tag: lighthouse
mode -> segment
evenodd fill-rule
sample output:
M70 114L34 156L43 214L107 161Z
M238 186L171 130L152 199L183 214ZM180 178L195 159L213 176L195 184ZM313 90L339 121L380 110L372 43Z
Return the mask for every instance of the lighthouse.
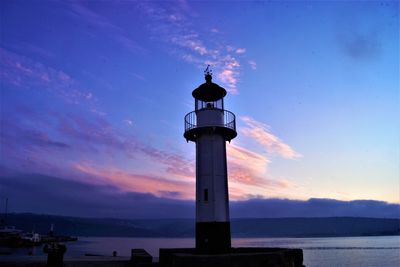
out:
M205 72L205 82L197 88L193 90L192 95L195 101L195 110L187 114L184 119L185 125L184 137L188 141L193 141L196 145L196 250L207 253L219 253L228 252L231 247L231 241L229 211L228 178L227 170L226 141L230 141L237 136L236 128L235 115L224 108L224 98L227 93L225 89L218 85L212 82L212 74L208 66Z
M159 255L160 266L168 267L191 266L205 267L214 266L229 266L234 265L238 267L257 266L284 266L303 267L303 253L301 249L257 247L249 247L231 248L231 240L229 210L228 179L227 168L226 143L237 137L235 115L224 107L224 98L227 93L225 89L212 82L212 74L208 66L205 72L205 82L192 91L195 103L194 111L187 113L184 119L184 138L196 144L196 248L160 248Z

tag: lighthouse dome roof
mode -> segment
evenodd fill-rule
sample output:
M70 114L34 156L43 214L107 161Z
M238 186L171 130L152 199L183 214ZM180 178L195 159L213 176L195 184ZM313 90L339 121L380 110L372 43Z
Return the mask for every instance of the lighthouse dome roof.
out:
M216 101L226 96L227 93L225 89L217 84L216 84L211 81L213 77L209 74L205 75L206 82L202 84L198 87L192 92L192 96L197 99L205 102Z

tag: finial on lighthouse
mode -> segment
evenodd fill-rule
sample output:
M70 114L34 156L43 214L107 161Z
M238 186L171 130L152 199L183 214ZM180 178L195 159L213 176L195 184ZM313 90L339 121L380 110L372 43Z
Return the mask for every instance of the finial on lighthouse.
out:
M207 83L211 83L212 77L212 70L210 69L210 65L207 65L207 67L204 72L205 76L205 79Z

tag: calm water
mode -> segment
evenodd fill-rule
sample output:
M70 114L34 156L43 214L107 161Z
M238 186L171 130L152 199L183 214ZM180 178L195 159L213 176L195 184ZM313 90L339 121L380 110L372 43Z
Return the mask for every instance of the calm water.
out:
M383 236L381 237L348 237L326 238L235 238L232 242L235 247L253 246L266 247L279 247L302 248L304 255L304 262L307 267L320 266L362 266L366 267L395 266L400 266L400 236ZM158 249L161 247L165 248L182 247L194 247L194 239L190 238L170 239L172 238L120 238L80 237L78 242L67 243L68 250L66 254L67 258L81 257L86 253L105 255L111 255L112 251L116 250L119 256L130 256L130 248L144 248L155 257L158 257ZM14 251L14 255L18 255L27 254L27 251L22 250ZM42 254L41 248L37 248L32 252L37 256ZM0 261L7 258L12 256L0 256Z

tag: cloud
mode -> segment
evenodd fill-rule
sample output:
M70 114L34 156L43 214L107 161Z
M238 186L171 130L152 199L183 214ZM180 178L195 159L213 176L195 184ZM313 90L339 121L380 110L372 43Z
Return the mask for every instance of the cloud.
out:
M90 111L95 114L99 116L105 116L108 114L106 112L100 111L94 108L93 107Z
M172 36L170 39L171 42L176 45L193 51L200 55L206 55L208 52L207 48L204 45L201 40L198 39L198 35L194 33L187 33L189 34L178 36Z
M133 135L127 133L113 126L106 118L87 114L60 113L54 112L42 113L18 108L8 117L1 117L2 130L0 137L0 156L4 159L2 163L20 170L24 169L43 174L52 174L56 173L62 177L68 177L78 180L82 178L81 173L91 174L94 181L106 182L112 185L125 185L131 190L138 191L155 187L158 191L182 192L181 196L187 196L185 192L191 191L185 185L194 181L194 163L175 151L158 149L147 144ZM115 166L128 160L141 167L136 172L119 170ZM104 168L99 166L107 166L107 170L101 171L108 176L102 176L98 170ZM178 178L182 183L175 183ZM153 189L152 193L157 194ZM136 181L141 181L139 185Z
M187 16L189 7L186 2L184 11L179 6L169 7L163 7L154 3L146 2L142 2L140 5L142 12L147 15L150 21L149 28L152 32L155 39L159 40L168 44L174 48L168 50L178 55L178 58L190 63L203 70L206 65L211 65L214 72L221 81L227 86L227 90L234 94L238 93L237 86L240 74L240 62L233 56L236 54L243 54L247 49L241 48L234 49L233 46L225 44L224 40L219 39L212 43L204 37L197 31L193 29L193 25L188 22ZM214 28L210 31L214 34L220 32ZM233 49L221 49L221 47L230 47Z
M173 153L169 151L165 151L161 150L148 146L143 146L140 150L148 157L153 161L151 162L162 163L166 168L166 172L175 176L182 178L190 179L194 179L195 175L194 166L196 165L193 161L186 158L179 154Z
M45 132L34 129L23 129L18 127L18 126L7 123L1 125L4 127L8 127L8 130L2 134L2 138L9 140L13 138L15 142L19 142L22 146L23 143L26 146L32 146L39 147L43 149L53 148L58 149L67 149L71 146L63 142L54 140ZM4 142L5 146L7 144ZM25 151L27 148L25 146Z
M268 195L276 195L277 190L281 191L282 189L295 188L294 184L284 179L274 179L268 175L267 170L270 160L264 155L239 146L230 144L231 145L227 145L228 164L229 182L229 187L231 199L235 199L235 200L252 198L251 192L257 192L260 196L264 197Z
M110 167L104 168L93 166L84 162L82 163L76 163L74 166L75 169L87 175L97 177L96 182L101 182L107 185L111 185L116 187L123 192L131 192L150 193L156 196L163 197L167 196L173 198L192 199L194 196L194 180L176 180L155 176L133 173Z
M145 192L160 196L175 196L181 198L192 198L195 180L195 159L173 150L165 150L152 147L136 137L115 127L103 117L79 114L62 114L55 112L44 114L27 110L14 113L12 117L6 119L2 117L2 125L5 126L1 136L1 154L3 158L6 154L8 159L2 163L19 170L28 170L46 175L56 175L74 180L90 179L91 183L114 186L123 191ZM270 161L267 156L247 149L237 145L227 145L229 176L229 185L232 199L248 199L251 191L264 196L270 195L277 189L288 189L294 185L283 179L275 179L267 176L267 168ZM137 168L132 169L128 166L124 170L120 165L128 160Z
M3 163L18 170L26 170L47 175L57 175L76 180L91 178L92 183L98 183L112 185L123 191L145 192L160 196L176 196L182 198L190 198L194 195L189 193L194 191L195 173L195 158L189 158L182 152L155 148L132 134L124 131L125 127L118 128L113 125L103 116L95 116L90 113L61 113L52 111L45 113L18 109L8 118L1 117L1 122L4 127L1 136L1 157L8 156ZM267 172L270 161L267 155L256 152L237 145L229 144L227 148L229 175L229 186L232 199L247 199L252 194L258 194L262 196L272 195L276 196L277 189L284 190L296 187L292 183L282 178L278 179L269 176ZM133 167L124 163L130 161ZM165 192L176 192L170 194Z
M253 60L249 60L248 62L250 66L253 70L256 70L257 69L257 65L255 61Z
M292 148L270 132L270 127L263 123L257 121L252 118L244 115L241 119L247 126L240 129L241 133L246 136L254 139L258 143L270 154L276 154L285 158L291 159L300 157L301 155L296 152Z
M56 114L55 118L57 121L57 131L63 136L71 140L76 144L78 144L82 147L91 147L96 151L100 152L104 148L106 153L114 154L120 152L124 152L130 157L134 157L134 152L137 148L136 140L132 137L126 136L122 134L118 134L112 125L103 117L92 117L83 115L73 114L63 115L65 114Z
M381 43L380 38L378 33L374 32L367 33L353 32L349 32L342 34L338 35L337 40L339 46L343 53L347 56L354 60L363 60L361 61L376 59L380 55L381 51Z
M219 79L224 83L229 84L231 86L235 85L237 82L237 81L234 74L233 70L229 69L226 69L224 70L218 74ZM234 92L236 93L236 89Z
M117 187L110 185L98 184L94 184L64 179L58 177L35 174L25 174L8 172L0 168L0 190L1 198L5 197L9 197L9 207L12 212L29 212L45 214L52 214L72 216L95 217L136 218L192 218L194 215L194 201L174 199L170 197L157 197L153 194L137 192L130 192L122 191ZM173 192L161 192L161 195L175 196Z
M363 200L343 201L332 199L317 199L313 198L305 201L301 200L279 199L252 199L244 201L236 201L231 204L231 216L234 217L260 218L271 217L341 217L345 216L358 217L397 218L400 218L400 204L393 204L381 201L369 200Z
M79 104L95 101L93 94L86 89L69 75L61 70L57 70L18 54L12 52L2 48L0 48L1 57L0 60L0 77L3 82L14 87L39 90L45 89L48 93L58 97L69 103Z
M134 125L133 124L132 120L126 119L124 120L123 121L123 122L130 126Z
M7 166L22 170L27 170L40 173L44 175L52 175L56 174L62 177L68 177L69 180L79 181L84 180L95 185L111 186L117 188L122 192L130 192L151 193L156 196L174 198L182 198L189 199L194 197L194 174L188 180L186 174L192 170L185 169L184 165L176 164L184 160L179 159L167 154L159 155L150 154L152 164L154 169L150 171L146 171L146 169L139 169L137 173L118 169L112 164L109 166L104 166L105 162L97 159L96 162L103 162L99 166L92 163L84 162L70 163L75 157L80 158L84 157L81 151L87 150L87 148L82 148L74 142L74 146L61 142L52 140L47 136L41 133L25 131L21 134L14 131L14 134L17 134L15 142L10 142L9 138L3 136L1 141L2 145L1 152L2 163ZM138 157L150 157L139 149L137 152ZM110 158L110 153L102 153L100 149L96 154L101 154L106 155ZM88 155L93 155L93 151L89 151ZM166 166L166 172L164 172L162 166ZM93 159L99 155L89 157ZM109 145L116 145L111 142ZM160 159L159 163L155 158ZM168 157L171 161L166 161ZM94 149L98 150L97 145Z
M143 141L132 135L127 134L114 127L104 118L93 118L90 120L82 116L70 116L59 116L59 131L65 136L67 136L83 146L91 146L99 153L110 155L121 155L128 158L150 162L154 165L154 168L159 168L160 173L164 169L167 173L178 177L185 178L194 177L194 163L183 156L173 151L166 151L147 145Z
M142 47L123 29L114 24L104 16L85 6L82 2L75 1L73 2L69 2L68 4L70 8L70 14L76 18L81 19L99 29L103 30L104 33L108 35L109 38L131 52L137 54L146 52L146 50ZM94 30L90 30L91 35Z
M149 193L125 192L114 186L106 185L95 185L87 183L62 179L58 177L33 174L16 173L0 167L0 197L9 197L9 207L12 212L27 212L73 216L92 217L137 218L194 218L195 214L194 201L177 199L174 191L160 192L161 198ZM259 199L255 198L243 201L230 201L231 218L266 218L289 217L314 217L349 216L387 218L400 218L400 205L381 201L367 200L342 201L331 199L311 199L306 201L283 199Z
M141 75L137 73L132 73L132 74L135 78L139 80L144 81L146 80L145 77L144 77Z
M6 43L4 42L3 44L5 48L9 48L13 51L18 51L21 53L25 53L37 55L45 59L52 59L56 57L56 55L50 51L39 46L35 45L30 42L23 41L17 40L13 40L13 42L11 43Z
M134 136L126 133L114 127L103 117L90 117L90 114L61 114L53 112L46 114L32 112L28 110L18 115L18 111L11 117L1 122L5 127L1 137L1 157L7 156L7 160L2 163L20 170L28 170L46 175L57 175L74 180L90 179L92 183L114 186L123 191L146 192L160 197L166 196L167 192L176 192L167 195L170 197L174 195L180 198L192 198L195 185L195 163L194 158L188 159L184 154L171 150L164 150L152 147ZM262 195L270 195L275 189L286 189L294 186L283 179L278 180L268 177L266 171L270 160L264 155L257 153L236 145L228 145L229 185L232 199L247 199L250 192L257 192ZM127 160L140 167L133 169L122 169L119 163ZM25 124L21 117L25 117L29 124Z
M237 48L236 51L237 54L244 54L246 51L246 49L244 48Z
M49 168L47 159L43 159L43 155L50 155L52 160L59 160L62 155L70 153L74 148L69 142L64 139L52 135L48 129L46 120L43 118L37 120L36 116L38 116L33 110L26 110L21 112L23 116L17 116L14 114L7 116L0 116L0 123L1 127L0 136L0 157L3 164L7 164L11 166L16 166L29 169L32 167L37 168ZM37 127L28 126L31 121L31 119L36 121Z
M234 177L239 174L236 172L243 174L243 169L247 170L246 174L242 177L246 179L242 182L250 182L254 177L264 173L266 170L267 166L270 162L268 158L263 155L257 153L236 145L227 145L227 151L229 162L230 168L235 171L230 175Z

